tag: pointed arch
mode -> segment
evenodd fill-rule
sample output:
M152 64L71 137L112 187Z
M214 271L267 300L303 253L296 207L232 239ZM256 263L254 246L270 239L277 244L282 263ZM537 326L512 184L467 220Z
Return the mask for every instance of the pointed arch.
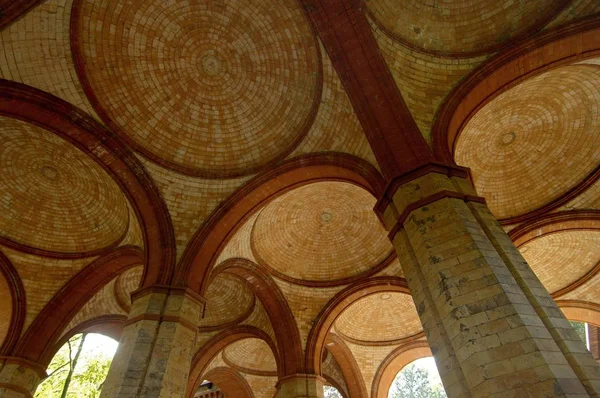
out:
M0 356L7 356L12 350L17 343L22 331L26 314L26 295L22 281L16 269L10 260L0 250L0 272L6 281L11 295L11 317L8 330L4 340L0 348Z
M246 325L236 326L223 331L218 334L200 348L193 357L186 392L187 398L192 398L194 393L201 383L203 375L207 367L215 356L229 345L237 341L248 338L258 338L264 340L270 347L277 362L278 374L281 375L281 369L277 353L277 349L274 343L267 333L255 327Z
M246 259L240 258L228 259L219 265L212 278L222 272L235 275L245 280L249 285L253 292L262 303L271 322L275 334L278 356L278 367L282 376L287 376L302 372L303 366L303 359L300 335L295 319L285 297L270 275L261 267Z
M226 367L217 367L208 371L203 377L204 379L209 380L218 386L220 391L222 391L227 397L251 398L255 398L251 388L245 378L236 370Z
M417 359L432 356L428 343L424 340L417 340L401 346L392 351L382 362L378 368L373 381L371 392L371 398L387 398L391 386L396 376L404 367Z
M325 341L328 350L339 365L348 388L348 395L353 398L369 398L367 389L364 383L364 380L357 363L352 353L342 338L335 334L329 333Z
M132 267L143 264L144 258L142 251L138 248L133 246L124 246L94 261L77 274L65 285L59 290L38 315L17 344L12 355L45 365L52 359L53 349L63 330L77 312L84 306L86 302L111 280L120 273Z
M346 308L356 301L365 296L380 292L398 292L410 294L405 278L385 276L371 278L353 284L338 293L330 300L317 317L309 334L306 347L305 362L306 373L319 375L322 373L321 366L321 359L327 337L331 328L336 320ZM421 335L415 337L421 337Z

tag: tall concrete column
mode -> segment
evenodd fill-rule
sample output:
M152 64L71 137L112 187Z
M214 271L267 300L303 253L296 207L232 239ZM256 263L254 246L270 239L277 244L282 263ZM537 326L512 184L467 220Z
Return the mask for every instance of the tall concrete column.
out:
M197 336L197 326L204 309L204 299L189 291L165 287L152 287L132 293L132 306L128 320L121 337L118 349L103 387L101 396L105 398L120 397L184 397L190 367Z
M0 397L5 398L27 398L32 397L40 382L47 376L45 368L40 365L21 358L9 357L0 357Z
M296 374L298 375L288 376L280 379L277 384L277 389L276 398L323 398L324 379L321 377L316 375L302 374Z
M579 337L487 207L484 200L477 196L466 169L439 165L427 165L393 180L375 208L387 228L400 260L418 312L449 397L481 397L494 396L527 397L600 396L600 368Z

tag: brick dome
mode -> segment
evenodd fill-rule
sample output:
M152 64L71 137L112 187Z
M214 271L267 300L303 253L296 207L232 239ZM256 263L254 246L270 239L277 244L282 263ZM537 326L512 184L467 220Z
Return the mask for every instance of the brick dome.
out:
M123 239L128 227L128 210L125 198L119 187L103 169L89 157L68 142L41 128L15 119L0 117L0 234L0 238L10 243L45 252L85 255L116 245Z
M261 264L271 269L278 275L304 281L334 281L362 274L379 265L389 257L392 249L383 228L372 210L375 203L373 196L363 189L349 183L333 182L319 182L295 189L272 201L260 213L253 228L251 240L254 255Z
M600 83L600 69L591 65L574 65L553 70L526 81L498 96L477 112L467 124L459 137L455 150L456 162L472 169L478 193L486 198L489 206L495 216L501 219L518 216L536 209L556 199L584 180L600 163L600 111L600 93L596 88Z
M278 1L266 0L247 2L201 2L105 0L92 2L77 0L73 17L76 21L75 48L81 67L79 72L88 83L88 94L95 99L95 106L112 127L144 154L158 162L188 174L217 177L247 174L289 154L308 131L319 100L320 82L318 51L313 33L301 7L293 0Z
M557 14L567 3L557 0L532 0L528 1L510 0L501 2L485 0L420 1L406 0L365 0L366 6L376 23L396 40L418 49L443 54L462 55L490 51L517 37L537 29Z

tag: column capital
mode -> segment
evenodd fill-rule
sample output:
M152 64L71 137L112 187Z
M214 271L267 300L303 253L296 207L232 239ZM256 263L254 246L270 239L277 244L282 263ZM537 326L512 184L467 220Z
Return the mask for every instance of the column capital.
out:
M16 357L0 356L0 396L19 397L32 397L37 387L41 380L47 377L46 368L42 365L22 358Z
M296 374L285 376L279 379L276 385L278 398L323 398L323 388L325 380L322 376L313 374Z

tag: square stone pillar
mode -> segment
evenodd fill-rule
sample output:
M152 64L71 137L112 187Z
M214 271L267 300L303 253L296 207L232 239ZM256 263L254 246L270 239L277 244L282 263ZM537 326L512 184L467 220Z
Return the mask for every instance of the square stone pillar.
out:
M494 396L527 397L600 396L600 368L579 337L487 207L483 198L478 197L470 181L467 169L434 164L422 167L393 181L377 204L376 211L390 232L389 236L396 250L445 387L448 397L483 397Z
M323 390L324 386L324 379L318 375L301 374L285 377L280 379L277 384L277 392L275 398L323 398L324 394Z
M118 397L122 398L129 397L184 397L197 335L197 326L204 309L204 300L196 294L187 290L164 287L151 287L133 293L130 315L122 334L118 348L100 395L107 398Z
M8 357L0 357L0 397L5 398L27 398L32 397L40 382L47 376L46 371L41 365L20 358Z

